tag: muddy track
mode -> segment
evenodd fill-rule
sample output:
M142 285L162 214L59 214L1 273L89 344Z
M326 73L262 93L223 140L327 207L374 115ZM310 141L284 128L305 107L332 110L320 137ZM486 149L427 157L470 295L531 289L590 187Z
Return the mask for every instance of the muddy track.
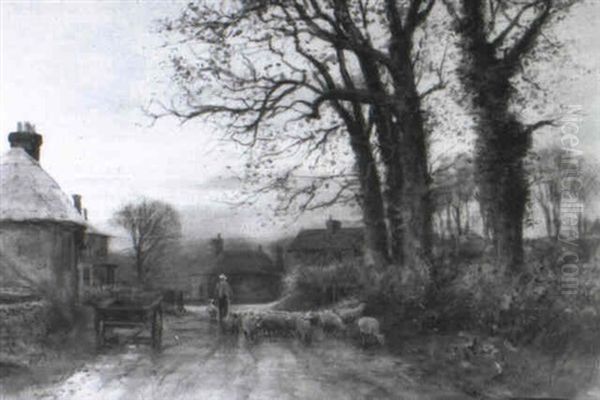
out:
M0 395L0 399L95 400L165 399L170 400L205 399L232 400L353 399L451 399L434 395L434 388L422 386L407 374L408 366L401 360L390 356L382 349L364 351L351 342L325 337L306 347L294 338L263 338L255 343L247 343L243 337L221 335L215 324L211 324L200 309L192 309L187 314L177 317L166 317L163 352L154 354L146 344L113 345L82 368L54 385L30 388L22 392Z

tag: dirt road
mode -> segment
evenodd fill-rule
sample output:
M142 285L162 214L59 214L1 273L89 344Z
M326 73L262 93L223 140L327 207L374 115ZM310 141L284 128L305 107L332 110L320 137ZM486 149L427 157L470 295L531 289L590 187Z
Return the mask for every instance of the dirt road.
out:
M388 355L381 349L363 350L345 341L325 338L307 347L292 339L263 340L251 346L243 339L220 335L215 325L209 322L201 308L193 308L183 317L169 317L165 319L164 348L160 354L153 354L147 346L138 344L114 345L71 375L53 385L31 388L15 394L0 396L3 399L116 399L139 400L164 399L173 400L196 399L210 400L265 399L417 399L438 400L465 399L465 395L445 392L440 388L425 385L411 378L411 367L399 359Z

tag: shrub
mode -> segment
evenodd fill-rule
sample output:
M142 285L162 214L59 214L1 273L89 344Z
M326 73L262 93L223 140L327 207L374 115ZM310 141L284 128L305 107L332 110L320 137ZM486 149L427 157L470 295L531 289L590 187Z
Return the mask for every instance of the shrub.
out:
M596 334L600 328L600 270L591 267L581 268L578 277L578 292L572 295L565 295L561 289L561 275L558 250L556 244L546 240L527 242L525 269L521 275L507 279L503 268L493 263L493 257L483 257L477 260L464 260L453 265L453 271L444 275L446 280L431 291L426 308L436 316L435 327L441 330L476 330L487 334L500 335L516 345L534 345L549 354L553 354L560 360L576 355L598 354L600 347L600 339Z
M283 293L284 297L308 300L311 299L314 306L320 306L333 303L341 299L358 293L360 285L360 264L354 260L336 263L325 266L297 266L290 271L284 278L283 283L284 288Z
M310 307L312 298L312 306L318 307L334 303L349 297L360 298L379 310L383 307L388 307L409 302L422 302L429 282L430 267L426 263L422 262L409 268L390 265L382 269L365 266L361 259L357 258L335 263L325 266L296 266L283 279L283 293L284 301L289 308L303 302L305 308Z

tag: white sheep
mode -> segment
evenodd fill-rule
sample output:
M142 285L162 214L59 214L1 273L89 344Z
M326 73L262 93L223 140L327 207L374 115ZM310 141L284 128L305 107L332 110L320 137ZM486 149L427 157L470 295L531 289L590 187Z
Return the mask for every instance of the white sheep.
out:
M361 338L361 342L364 348L371 338L375 338L380 345L384 345L384 336L380 332L380 325L378 320L372 317L361 317L357 322Z
M258 331L261 323L261 319L259 315L254 315L251 311L250 313L242 315L241 322L243 332L246 339L251 342L255 340Z
M209 303L207 307L207 312L210 320L212 321L216 321L217 319L218 310L215 304L214 299L210 299Z
M360 303L359 305L353 308L340 309L336 311L336 312L340 317L344 323L348 323L352 322L356 320L362 316L366 307L366 303Z
M324 332L333 334L345 332L345 326L340 316L329 310L318 313L319 323L322 328Z
M221 328L223 333L228 334L236 335L239 333L241 326L241 316L237 313L231 311L221 322Z
M270 312L262 315L260 326L260 330L268 336L272 337L281 335L285 335L290 325L288 321L289 317L285 313L279 312Z
M296 335L301 342L306 343L311 343L312 339L313 328L310 316L306 315L301 315L296 317L295 322L295 329Z

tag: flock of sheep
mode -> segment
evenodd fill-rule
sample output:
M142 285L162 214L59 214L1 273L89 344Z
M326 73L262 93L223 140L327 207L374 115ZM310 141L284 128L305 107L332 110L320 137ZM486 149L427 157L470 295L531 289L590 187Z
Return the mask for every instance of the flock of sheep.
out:
M319 329L326 335L337 337L343 337L352 332L358 333L363 347L375 343L384 344L384 338L380 331L380 324L376 318L363 316L365 305L361 304L356 307L337 310L330 310L303 312L273 311L263 311L231 312L221 323L222 332L234 335L243 334L247 341L253 342L262 337L270 338L277 337L295 337L304 344L310 344Z

